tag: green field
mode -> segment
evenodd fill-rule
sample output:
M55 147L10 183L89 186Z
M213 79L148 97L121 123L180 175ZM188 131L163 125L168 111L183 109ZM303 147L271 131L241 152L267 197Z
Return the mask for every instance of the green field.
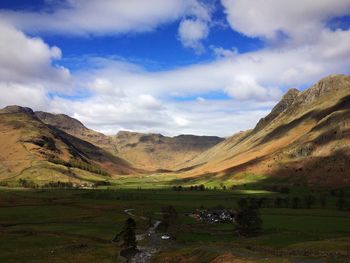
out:
M110 243L112 239L122 228L125 221L129 216L123 210L134 209L138 235L146 232L149 223L140 216L162 219L161 208L172 204L180 215L176 239L168 242L159 240L158 248L159 252L153 256L154 262L166 262L167 258L179 263L184 258L195 260L186 262L209 262L219 255L231 253L239 258L247 258L256 262L310 262L304 259L316 259L311 262L350 262L350 214L349 210L339 211L336 206L337 197L332 196L326 191L316 191L312 193L316 197L323 195L327 196L327 204L323 209L317 201L311 209L274 208L273 203L276 197L301 196L311 193L306 189L294 189L288 194L280 194L271 191L252 189L189 191L174 191L170 189L119 189L121 185L115 184L116 189L74 190L44 189L18 189L0 188L0 262L121 262L119 245ZM239 237L234 233L234 224L205 224L185 215L200 207L211 208L219 206L236 209L238 200L243 197L256 198L266 197L268 204L259 210L263 221L263 231L260 236L252 238ZM127 185L137 186L137 179L124 179ZM139 243L147 246L147 238ZM345 191L345 198L349 198L349 193Z

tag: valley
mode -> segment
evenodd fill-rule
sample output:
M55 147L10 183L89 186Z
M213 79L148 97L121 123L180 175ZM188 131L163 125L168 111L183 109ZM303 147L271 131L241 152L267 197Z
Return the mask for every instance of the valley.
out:
M120 249L119 244L110 242L122 228L124 221L131 216L123 212L127 209L134 209L132 214L136 222L136 235L142 235L147 232L150 217L153 224L158 220L163 220L161 212L164 207L171 205L176 209L178 216L175 229L171 231L172 240L161 240L164 230L159 226L153 241L147 237L137 242L140 250L148 246L150 241L158 250L153 256L152 262L252 262L293 263L297 262L344 263L349 261L350 212L338 209L336 205L337 197L331 195L329 191L311 192L307 189L292 189L288 195L274 192L243 189L232 190L176 191L169 189L132 190L128 189L90 190L62 190L46 189L40 190L6 189L2 188L0 192L0 245L1 249L0 260L4 262L44 262L51 261L86 262L90 261L101 262L123 262L123 258L119 255ZM236 236L233 223L206 224L186 215L198 209L220 207L238 209L237 202L242 198L266 198L266 203L260 210L263 223L262 232L259 236L251 238ZM282 204L277 208L274 203L278 198L309 195L313 195L318 199L310 209L302 207L296 209ZM326 206L322 207L318 197L326 195ZM348 200L350 192L345 190L345 195Z
M0 262L150 262L217 263L221 262L244 263L270 262L275 263L344 263L350 261L350 172L350 132L349 111L350 77L345 75L333 75L323 79L305 91L289 90L267 116L259 121L254 128L223 138L212 136L181 135L173 137L125 131L120 131L114 135L105 135L87 128L79 121L66 115L38 112L19 106L8 106L0 111ZM239 232L239 212L251 209L257 213L257 234L247 236ZM194 216L202 211L220 211L224 209L235 212L234 222L202 221ZM121 240L112 242L116 235L125 238L127 218L135 220L135 227L128 231L134 232L137 245L125 248Z

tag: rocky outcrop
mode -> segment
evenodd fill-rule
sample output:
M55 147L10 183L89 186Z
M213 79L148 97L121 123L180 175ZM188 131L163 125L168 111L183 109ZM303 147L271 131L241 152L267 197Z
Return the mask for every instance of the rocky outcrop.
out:
M257 131L262 129L271 122L279 116L289 108L296 100L300 94L302 92L294 88L289 90L288 91L283 97L279 103L273 108L270 114L263 118L259 121L254 130L254 132L258 132Z
M8 106L0 110L0 114L4 114L19 113L25 113L33 115L34 113L32 109L27 107L23 107L15 105L10 105L12 106Z
M66 130L82 131L86 131L87 129L81 122L64 114L54 114L40 111L36 111L35 114L40 120L46 124L48 124L56 127L63 130L68 131Z

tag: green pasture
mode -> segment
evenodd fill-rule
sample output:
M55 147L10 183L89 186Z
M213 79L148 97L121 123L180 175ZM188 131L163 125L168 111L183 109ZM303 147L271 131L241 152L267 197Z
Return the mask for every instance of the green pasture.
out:
M36 189L31 190L0 188L0 262L119 262L119 246L110 242L122 228L125 221L129 216L123 210L133 208L139 234L146 232L148 222L140 216L162 219L161 208L170 205L174 206L179 214L179 225L175 240L169 244L160 242L161 251L154 259L159 262L159 257L168 255L197 254L199 262L208 262L216 256L228 252L254 259L257 263L264 257L272 258L270 262L299 262L290 260L304 256L324 260L314 262L347 262L350 249L350 211L338 211L335 205L337 197L332 196L326 191L309 191L305 188L291 189L290 194L282 194L266 190L252 189L189 191L174 191L169 188L146 189L141 183L141 189L126 189L113 186L109 189L80 190ZM311 209L274 208L261 208L260 212L263 220L263 230L260 236L252 238L239 237L234 233L234 224L205 224L185 215L201 207L212 208L220 206L233 209L237 209L237 201L241 198L267 198L272 204L275 197L299 196L302 198L304 194L327 195L327 205L323 210L317 202ZM126 182L136 184L137 180L133 178ZM345 190L345 199L350 197Z

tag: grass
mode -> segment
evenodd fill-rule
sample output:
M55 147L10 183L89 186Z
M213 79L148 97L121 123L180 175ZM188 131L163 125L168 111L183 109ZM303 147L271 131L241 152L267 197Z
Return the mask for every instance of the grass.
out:
M168 257L195 257L198 262L208 262L217 256L226 253L252 258L257 262L264 257L274 258L272 262L289 262L288 258L310 253L310 257L325 257L325 251L331 255L340 255L339 262L344 259L344 253L349 252L350 228L350 211L336 211L334 197L328 196L327 208L321 209L317 206L313 209L264 208L260 210L264 224L262 235L254 238L239 238L234 233L234 224L204 224L186 216L185 213L191 212L202 206L209 208L221 205L228 208L235 208L239 197L259 197L274 198L280 194L258 189L195 191L176 192L168 189L147 189L142 183L142 190L130 189L68 190L29 190L0 188L0 262L109 262L118 262L119 247L110 241L121 229L128 216L123 211L132 207L138 216L146 216L150 214L155 218L162 218L160 212L163 206L174 205L180 216L180 225L176 240L169 246L161 243L162 252L155 257L156 262ZM147 221L136 216L138 234L147 230ZM307 194L307 189L292 190L290 195ZM128 185L136 186L137 178L130 178L123 181ZM142 177L142 182L151 182L159 177ZM280 255L275 251L283 251L284 255Z

